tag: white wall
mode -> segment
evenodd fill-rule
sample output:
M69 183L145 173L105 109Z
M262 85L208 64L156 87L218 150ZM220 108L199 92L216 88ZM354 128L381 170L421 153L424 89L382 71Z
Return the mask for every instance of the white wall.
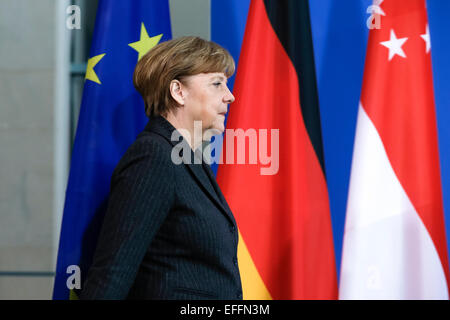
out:
M49 297L50 292L51 277L37 277L23 272L47 272L53 269L52 257L53 231L54 127L54 112L55 32L55 0L1 0L0 5L0 177L0 299ZM20 276L9 276L8 272L22 272Z

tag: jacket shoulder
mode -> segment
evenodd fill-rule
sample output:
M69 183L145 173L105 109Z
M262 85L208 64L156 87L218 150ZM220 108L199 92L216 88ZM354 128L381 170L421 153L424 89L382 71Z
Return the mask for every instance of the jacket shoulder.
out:
M120 160L113 173L113 177L120 175L128 171L145 170L147 173L153 171L166 171L174 165L171 158L172 145L164 137L152 132L142 132L128 149Z

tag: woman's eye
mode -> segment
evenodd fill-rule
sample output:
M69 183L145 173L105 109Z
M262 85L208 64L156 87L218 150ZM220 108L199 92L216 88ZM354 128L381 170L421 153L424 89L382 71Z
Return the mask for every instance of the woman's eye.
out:
M219 82L217 82L213 84L214 86L218 87L222 84Z

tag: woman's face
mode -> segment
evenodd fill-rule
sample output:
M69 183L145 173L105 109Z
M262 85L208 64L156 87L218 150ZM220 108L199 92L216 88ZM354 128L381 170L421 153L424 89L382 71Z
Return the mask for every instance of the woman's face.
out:
M220 131L216 133L222 133L225 129L224 125L225 115L227 113L228 105L234 101L234 97L227 86L227 78L224 73L203 73L186 77L184 82L186 91L185 102L185 107L191 116L193 121L202 121L202 129L204 131L210 129Z

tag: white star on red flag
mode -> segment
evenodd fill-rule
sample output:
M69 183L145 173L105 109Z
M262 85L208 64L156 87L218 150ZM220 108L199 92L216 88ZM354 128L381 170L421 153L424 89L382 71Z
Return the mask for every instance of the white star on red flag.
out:
M431 45L429 29L429 25L427 25L426 28L426 33L421 35L421 37L426 43L426 52L428 53L430 51Z
M379 43L389 49L389 61L396 55L398 55L404 58L406 58L406 56L402 48L402 45L406 42L408 38L407 37L403 38L397 38L393 29L391 29L390 34L390 41L384 41Z

